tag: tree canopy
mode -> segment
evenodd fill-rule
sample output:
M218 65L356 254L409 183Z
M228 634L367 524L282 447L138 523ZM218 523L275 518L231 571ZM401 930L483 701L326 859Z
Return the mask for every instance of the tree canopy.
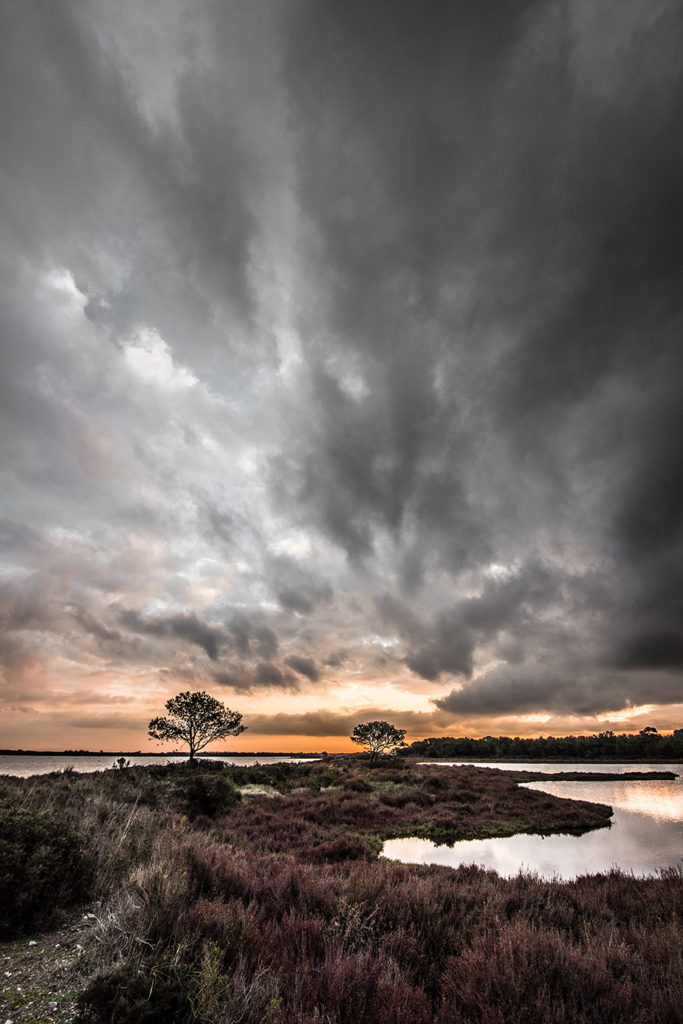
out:
M211 742L229 736L237 736L247 728L241 724L242 715L225 707L220 701L203 691L194 692L186 691L168 700L165 705L170 717L158 717L150 721L148 729L149 736L158 740L180 740L189 745L190 760Z
M370 751L372 761L376 758L378 754L391 752L403 746L406 730L397 728L386 721L377 720L356 725L350 738L354 742L366 747Z
M674 730L670 735L660 734L654 726L646 726L635 734L617 734L608 730L592 735L526 738L501 736L487 736L482 738L460 737L431 737L413 742L410 746L410 753L424 757L461 758L489 758L514 759L522 757L540 760L559 757L574 760L620 760L625 761L638 759L659 760L683 758L683 729Z

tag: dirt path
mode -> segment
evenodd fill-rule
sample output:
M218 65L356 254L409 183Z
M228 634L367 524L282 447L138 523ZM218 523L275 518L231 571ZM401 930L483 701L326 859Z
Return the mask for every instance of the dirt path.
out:
M77 1016L76 999L93 967L95 944L93 936L93 916L80 912L78 916L59 930L7 943L0 943L0 1024L74 1024Z

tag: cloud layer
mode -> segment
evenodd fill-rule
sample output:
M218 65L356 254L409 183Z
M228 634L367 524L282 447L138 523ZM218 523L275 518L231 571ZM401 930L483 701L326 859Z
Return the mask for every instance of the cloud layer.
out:
M680 4L627 0L459 5L312 0L258 3L66 1L4 5L0 38L3 228L0 245L0 700L4 746L70 745L97 721L111 744L143 745L146 722L177 689L206 688L243 709L249 736L344 736L358 717L390 717L414 732L580 730L606 721L680 725L683 640L682 310L680 301L683 137Z

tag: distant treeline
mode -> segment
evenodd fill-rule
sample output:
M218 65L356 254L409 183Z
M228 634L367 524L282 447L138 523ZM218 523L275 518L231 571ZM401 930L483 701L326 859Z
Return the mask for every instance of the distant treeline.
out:
M496 737L488 736L480 739L445 737L432 737L413 742L408 748L409 753L429 757L452 758L474 757L480 759L502 758L509 759L530 758L536 760L559 758L596 760L601 759L629 760L638 759L654 760L683 759L683 729L677 729L670 735L662 735L651 725L636 734L617 734L607 730L596 735L580 736L526 738Z

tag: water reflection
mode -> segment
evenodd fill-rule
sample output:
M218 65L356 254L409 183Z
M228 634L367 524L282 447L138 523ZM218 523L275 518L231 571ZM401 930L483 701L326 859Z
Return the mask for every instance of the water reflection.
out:
M683 867L683 781L680 777L673 781L656 780L585 782L535 782L524 785L556 796L587 800L611 805L614 811L611 827L601 829L579 836L557 835L544 837L524 834L507 838L463 841L449 846L438 846L425 840L413 839L390 840L384 844L383 856L407 863L441 864L453 867L473 864L494 870L506 877L514 876L521 870L535 873L546 878L572 879L578 875L607 872L614 866L638 876L656 874L660 869L671 866Z
M638 812L658 818L676 821L683 819L683 787L677 781L659 780L639 780L631 782L608 781L587 783L577 782L545 782L524 783L526 787L560 797L579 799L602 803L612 806L615 811L620 810Z
M96 772L110 769L116 765L116 755L17 755L0 755L0 775L10 775L23 778L71 769L78 773ZM258 756L236 755L232 757L215 756L210 759L221 761L228 765L242 766L265 765L279 763L306 763L317 758L269 755ZM187 755L174 756L170 755L155 756L131 755L126 757L131 766L141 766L175 764L187 764Z

